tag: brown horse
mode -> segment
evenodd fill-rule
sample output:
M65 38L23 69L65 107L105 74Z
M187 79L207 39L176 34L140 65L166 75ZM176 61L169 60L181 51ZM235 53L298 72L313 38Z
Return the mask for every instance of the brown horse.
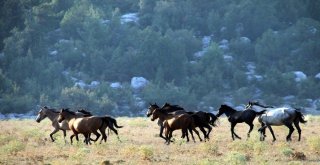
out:
M54 109L50 109L47 106L41 107L36 118L36 121L39 123L44 119L47 117L51 120L54 130L50 133L50 137L53 143L55 141L53 137L53 135L59 131L59 130L63 131L64 139L66 141L65 139L66 135L66 130L70 130L69 126L67 121L62 121L60 124L58 121L59 112ZM83 117L90 116L89 112L84 113L82 112L77 112L76 115L78 117Z
M86 144L90 144L90 134L92 133L96 135L97 136L95 140L92 141L97 141L100 136L99 132L98 134L98 129L102 135L102 138L100 142L101 143L103 139L106 142L107 137L105 133L105 128L106 130L107 125L109 125L109 121L104 117L90 116L92 117L77 117L75 113L66 109L62 109L59 114L58 121L58 122L62 122L63 120L67 120L68 122L69 128L73 131L73 135L70 136L71 144L73 143L73 137L76 136L77 141L78 139L78 134L82 134L85 136L85 140Z
M208 139L209 141L209 135L212 129L210 125L215 126L216 126L215 123L217 119L217 118L214 114L207 112L200 111L196 112L188 112L183 109L185 108L183 108L178 105L172 105L168 103L166 103L160 108L156 103L154 104L150 104L149 109L148 107L147 117L151 116L155 109L161 109L161 111L174 115L183 114L188 113L186 114L192 115L193 119L194 117L195 127L199 127L199 129L203 132L205 140ZM158 124L160 127L160 131L159 136L164 139L167 139L162 135L164 127L163 125L164 121L160 119L158 120ZM208 133L206 132L204 128L206 128L208 129Z
M190 133L194 142L196 142L195 141L192 130L193 131L198 135L198 136L201 142L202 140L199 134L199 133L195 128L195 124L192 116L188 114L184 113L185 114L176 114L178 115L169 114L165 112L158 108L153 111L151 120L153 121L157 119L158 118L163 121L164 121L163 125L165 129L166 143L169 145L172 137L172 132L175 130L182 129L182 133L183 133L182 137L188 136L187 137L187 141L189 141L189 139L187 131L189 130Z

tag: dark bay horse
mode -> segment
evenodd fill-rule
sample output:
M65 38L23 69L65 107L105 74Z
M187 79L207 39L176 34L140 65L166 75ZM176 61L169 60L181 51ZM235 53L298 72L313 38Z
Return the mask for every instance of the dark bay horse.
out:
M237 123L241 123L244 122L250 126L250 128L247 134L247 137L250 137L250 134L254 126L253 122L256 116L259 115L263 114L265 111L260 112L256 112L252 110L250 110L238 111L227 105L221 105L218 112L216 116L219 117L223 114L225 114L228 118L228 120L231 124L231 131L232 139L235 140L235 137L239 139L241 139L234 131L234 127L235 127Z
M147 112L147 117L151 116L153 113L155 109L160 109L163 111L174 115L188 113L186 114L192 115L195 121L196 127L200 127L198 128L203 132L204 136L205 139L209 139L209 135L212 129L210 125L215 126L216 126L215 123L217 119L217 118L214 114L206 112L201 111L195 112L189 112L185 111L185 109L177 105L172 105L168 103L165 103L161 109L156 103L154 104L150 104L150 105ZM162 135L164 127L163 124L164 121L159 118L158 123L158 124L160 127L160 131L159 136L164 139L166 138ZM206 128L208 129L208 133L203 129Z
M289 133L286 138L287 141L291 141L291 136L294 130L292 123L293 123L298 131L299 136L298 141L302 140L301 139L301 129L299 125L300 121L301 123L305 123L308 122L304 120L304 115L298 110L293 108L285 107L274 108L269 106L269 107L262 105L258 102L248 102L250 103L246 106L248 110L249 109L253 109L257 110L258 109L263 109L267 111L264 114L260 115L258 119L261 124L261 128L259 129L260 135L260 140L262 141L266 138L265 132L266 126L269 129L273 137L273 141L277 140L276 139L273 130L271 126L273 125L275 126L279 126L284 125L289 128Z
M170 114L158 108L157 110L156 108L152 114L152 116L151 120L153 121L158 118L164 121L164 125L166 138L166 143L169 144L170 144L172 133L175 130L182 129L183 137L187 136L187 141L189 141L189 139L187 131L189 130L190 133L194 142L196 142L195 141L192 130L193 131L198 135L198 136L201 142L202 140L200 136L199 133L195 128L195 125L194 120L192 116L186 113L182 114L178 114L176 115Z

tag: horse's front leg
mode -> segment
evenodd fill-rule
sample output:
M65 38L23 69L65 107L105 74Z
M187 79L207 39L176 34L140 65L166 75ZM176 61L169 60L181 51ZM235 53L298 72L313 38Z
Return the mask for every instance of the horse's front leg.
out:
M50 137L53 143L55 141L53 137L54 134L60 130L58 128L54 128L54 130L50 133Z
M164 139L165 139L167 138L162 135L163 134L164 126L162 125L160 125L160 131L159 136Z
M270 125L266 125L269 129L273 137L273 142L276 141L276 138L273 131L272 127Z
M252 123L247 123L250 127L250 128L247 134L247 138L251 137L250 136L250 132L251 133L254 127L254 124Z

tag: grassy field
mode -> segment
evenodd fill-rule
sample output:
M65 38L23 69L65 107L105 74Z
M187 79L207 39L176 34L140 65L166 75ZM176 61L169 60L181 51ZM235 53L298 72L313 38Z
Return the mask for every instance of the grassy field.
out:
M0 164L191 164L198 164L202 165L219 164L320 164L320 140L319 131L320 117L316 116L305 116L309 123L301 125L302 131L302 139L299 143L297 140L297 132L293 132L293 141L289 143L284 140L289 130L283 126L273 127L277 138L277 142L272 142L271 134L267 130L267 137L265 142L260 142L257 130L259 125L255 119L255 127L251 135L250 139L246 139L246 133L249 127L245 124L238 124L235 131L244 139L233 141L231 140L230 125L226 118L221 118L218 127L214 128L209 142L200 142L196 137L197 143L190 142L186 144L185 140L180 139L181 131L174 131L175 142L168 146L164 144L164 140L158 137L158 133L159 129L156 122L152 122L147 118L127 118L125 117L117 118L119 126L123 124L124 128L119 129L120 142L113 133L109 135L107 143L98 144L94 144L87 146L81 142L71 145L63 140L62 132L58 132L55 137L57 139L54 143L50 140L49 135L52 129L50 121L46 119L40 123L37 123L33 120L14 120L0 121L1 134L0 135ZM66 135L70 137L70 131Z

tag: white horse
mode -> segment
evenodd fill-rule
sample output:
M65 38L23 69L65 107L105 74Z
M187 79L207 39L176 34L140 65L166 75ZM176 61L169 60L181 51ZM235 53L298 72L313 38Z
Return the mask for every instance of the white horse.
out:
M289 129L289 133L286 138L287 141L291 141L291 136L294 130L292 123L294 124L298 132L299 136L298 141L302 140L301 139L301 129L299 125L299 122L304 123L308 122L304 120L304 115L299 111L297 109L285 107L274 108L271 106L264 106L260 104L257 102L249 102L247 106L246 105L246 109L251 109L257 111L265 110L267 111L263 114L259 116L258 120L261 124L261 128L259 129L260 135L260 140L262 141L266 138L265 131L266 127L268 127L273 137L273 141L277 140L276 139L273 131L271 125L278 126L284 125L288 127Z

